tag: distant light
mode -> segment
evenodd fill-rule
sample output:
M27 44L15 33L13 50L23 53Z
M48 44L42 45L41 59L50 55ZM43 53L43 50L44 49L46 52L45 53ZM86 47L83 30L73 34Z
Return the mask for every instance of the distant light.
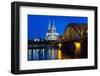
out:
M75 42L75 48L76 46L75 52L76 54L80 54L80 53L81 49L80 51L81 47L81 43L79 42Z
M62 44L60 43L59 42L58 47L61 48Z
M80 42L75 42L75 45L77 49L80 49L80 45L81 47Z
M39 38L35 38L34 41L37 42L38 41L39 43L40 39Z

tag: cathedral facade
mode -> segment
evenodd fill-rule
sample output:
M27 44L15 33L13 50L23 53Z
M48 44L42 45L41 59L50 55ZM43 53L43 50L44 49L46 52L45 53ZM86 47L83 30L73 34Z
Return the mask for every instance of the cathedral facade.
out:
M48 28L48 31L46 33L45 40L57 40L58 39L58 35L59 35L56 31L56 29L54 21L53 22L52 27L49 20Z

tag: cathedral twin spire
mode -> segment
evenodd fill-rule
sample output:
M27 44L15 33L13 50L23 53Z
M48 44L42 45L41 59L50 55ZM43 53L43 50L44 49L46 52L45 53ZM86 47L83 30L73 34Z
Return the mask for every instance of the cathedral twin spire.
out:
M56 32L56 29L54 21L53 22L52 26L51 27L50 21L49 19L48 31L49 32Z
M57 34L56 29L54 21L53 22L52 26L51 27L50 21L49 19L48 30L48 32L46 32L46 36L45 39L48 40L57 40L58 38L58 32Z

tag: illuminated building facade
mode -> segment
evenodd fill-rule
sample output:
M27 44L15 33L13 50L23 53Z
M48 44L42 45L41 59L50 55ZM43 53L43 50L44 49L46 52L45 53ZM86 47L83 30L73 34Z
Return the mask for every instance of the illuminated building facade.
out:
M53 20L53 24L52 27L49 20L48 30L46 34L46 35L45 39L48 40L57 40L58 38L58 32L57 34L56 29L54 21Z

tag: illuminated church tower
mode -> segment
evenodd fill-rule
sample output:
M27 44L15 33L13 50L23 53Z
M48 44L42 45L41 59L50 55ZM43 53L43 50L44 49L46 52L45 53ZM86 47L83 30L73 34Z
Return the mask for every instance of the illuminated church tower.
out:
M53 24L52 27L49 20L48 30L46 34L46 35L45 39L48 40L57 40L58 38L58 32L57 34L56 29L54 21L53 20Z

